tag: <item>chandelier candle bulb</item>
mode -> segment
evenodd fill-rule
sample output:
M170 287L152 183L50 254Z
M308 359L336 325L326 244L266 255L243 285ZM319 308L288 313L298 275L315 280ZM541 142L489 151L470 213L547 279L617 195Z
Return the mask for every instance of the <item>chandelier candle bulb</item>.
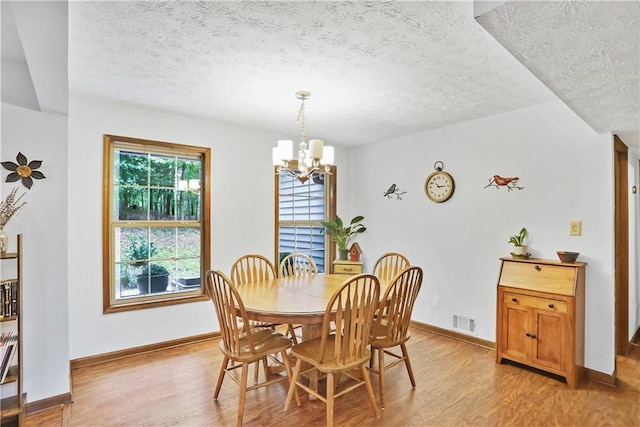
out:
M309 140L309 149L310 157L315 160L315 159L319 159L318 160L322 158L323 150L323 141L319 139L313 139Z
M280 153L281 158L279 159L282 161L288 161L292 159L293 157L293 141L289 140L279 140L278 143L278 149Z
M322 155L322 160L324 164L329 165L333 165L334 163L334 147L330 146L323 146Z

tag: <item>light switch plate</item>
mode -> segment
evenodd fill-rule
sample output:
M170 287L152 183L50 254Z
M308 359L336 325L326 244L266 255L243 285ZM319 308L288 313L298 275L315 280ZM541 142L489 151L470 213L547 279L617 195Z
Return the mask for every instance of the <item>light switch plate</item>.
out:
M569 235L572 236L581 236L582 232L582 222L580 221L570 221L570 231Z

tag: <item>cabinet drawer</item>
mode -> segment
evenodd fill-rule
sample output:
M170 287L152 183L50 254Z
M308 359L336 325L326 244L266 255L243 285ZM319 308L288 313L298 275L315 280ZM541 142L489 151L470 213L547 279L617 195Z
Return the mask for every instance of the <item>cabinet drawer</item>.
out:
M559 294L564 295L574 295L575 291L576 275L577 269L572 267L567 267L556 265L529 263L523 263L504 261L500 278L499 285Z
M347 264L335 264L334 266L334 270L335 274L358 274L362 273L362 265L356 264L351 265Z
M505 304L518 305L529 307L537 309L554 311L560 313L567 313L567 303L564 301L560 301L546 298L542 298L519 294L504 292L503 301Z

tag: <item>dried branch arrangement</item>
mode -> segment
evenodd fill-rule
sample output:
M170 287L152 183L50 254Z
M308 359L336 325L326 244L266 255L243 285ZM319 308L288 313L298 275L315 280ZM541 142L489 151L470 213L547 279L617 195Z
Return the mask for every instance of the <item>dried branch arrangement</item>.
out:
M16 197L17 195L18 187L15 187L0 204L0 229L3 229L10 219L18 213L26 204L26 202L20 203L22 198L27 193L22 193L20 196Z

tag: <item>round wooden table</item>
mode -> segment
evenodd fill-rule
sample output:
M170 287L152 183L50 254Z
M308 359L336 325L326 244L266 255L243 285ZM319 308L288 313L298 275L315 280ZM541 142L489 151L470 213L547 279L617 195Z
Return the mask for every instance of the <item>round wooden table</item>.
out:
M237 287L246 309L249 319L263 322L285 324L303 324L303 338L305 338L304 326L321 325L328 301L342 283L352 278L352 276L336 274L318 274L311 276L286 277L244 284ZM384 293L390 281L380 280L380 297Z
M283 324L302 324L302 341L319 337L326 308L328 301L342 283L352 278L352 276L339 274L319 274L311 276L286 277L238 285L237 289L243 301L249 319L263 322ZM318 381L317 372L313 372L310 378L310 386L316 390ZM380 294L381 298L389 284L389 280L380 280Z

